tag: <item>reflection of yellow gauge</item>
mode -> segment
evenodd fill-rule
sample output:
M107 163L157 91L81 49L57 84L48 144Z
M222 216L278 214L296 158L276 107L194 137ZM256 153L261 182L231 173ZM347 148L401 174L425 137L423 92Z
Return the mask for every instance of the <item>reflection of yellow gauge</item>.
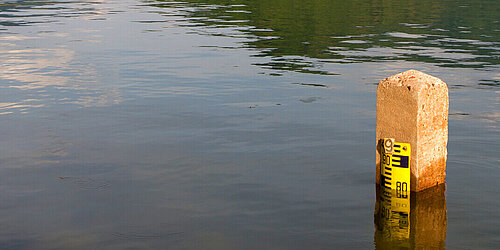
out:
M381 197L379 202L380 206L379 215L381 220L379 220L380 225L384 234L392 240L399 240L408 239L410 234L410 202L409 191L404 193L403 195L395 190L390 190L389 188L383 187L383 193Z
M393 152L387 152L386 150L382 153L381 160L382 186L389 189L396 190L400 193L410 191L410 164L411 148L409 143L401 143L395 142L390 139L384 139L384 148L391 148Z

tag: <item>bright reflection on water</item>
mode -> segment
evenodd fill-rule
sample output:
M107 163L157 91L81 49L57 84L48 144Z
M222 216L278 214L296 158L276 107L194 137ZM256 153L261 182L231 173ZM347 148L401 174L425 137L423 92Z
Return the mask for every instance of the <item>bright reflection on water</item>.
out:
M413 68L442 78L450 87L450 134L446 192L411 198L408 244L412 247L434 246L439 248L494 249L500 247L499 182L500 121L499 18L497 0L454 1L319 1L219 1L94 0L42 1L13 0L0 3L0 210L0 249L119 249L123 248L192 249L344 249L401 246L386 238L377 218L375 179L375 85L380 79Z

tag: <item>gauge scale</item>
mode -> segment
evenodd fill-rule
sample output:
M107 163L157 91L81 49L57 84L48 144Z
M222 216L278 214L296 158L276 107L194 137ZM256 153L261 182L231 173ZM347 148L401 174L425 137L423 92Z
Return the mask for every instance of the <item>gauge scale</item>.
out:
M400 143L391 138L386 138L383 142L384 151L383 149L381 160L382 186L389 189L394 190L398 193L408 195L410 188L410 167L411 145L408 143Z
M387 236L393 240L400 239L408 239L410 231L410 175L411 177L410 165L411 147L409 143L400 143L391 138L385 138L383 141L383 149L381 159L382 195L380 198L380 222Z

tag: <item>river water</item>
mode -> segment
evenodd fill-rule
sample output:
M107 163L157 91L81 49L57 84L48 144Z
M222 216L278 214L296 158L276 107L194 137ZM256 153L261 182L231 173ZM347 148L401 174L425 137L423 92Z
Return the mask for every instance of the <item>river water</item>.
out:
M409 248L500 249L500 14L498 0L401 1L209 0L166 1L152 0L20 0L0 2L0 249L380 249L396 247ZM412 203L411 231L407 241L400 243L384 237L376 215L375 160L375 108L377 83L384 78L409 69L416 69L440 78L448 84L450 92L450 114L446 190L439 189L431 202Z

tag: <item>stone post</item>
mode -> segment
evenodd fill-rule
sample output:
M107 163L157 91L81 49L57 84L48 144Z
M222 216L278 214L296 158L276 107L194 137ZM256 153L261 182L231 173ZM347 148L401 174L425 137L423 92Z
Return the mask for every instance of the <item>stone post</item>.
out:
M377 100L376 137L377 143L376 166L376 183L380 185L380 154L382 149L381 138L394 138L396 142L411 143L411 156L410 167L411 171L410 186L410 191L420 191L440 184L445 182L445 175L447 152L448 130L448 110L449 106L448 89L446 83L437 78L415 70L409 70L379 81L377 92Z

